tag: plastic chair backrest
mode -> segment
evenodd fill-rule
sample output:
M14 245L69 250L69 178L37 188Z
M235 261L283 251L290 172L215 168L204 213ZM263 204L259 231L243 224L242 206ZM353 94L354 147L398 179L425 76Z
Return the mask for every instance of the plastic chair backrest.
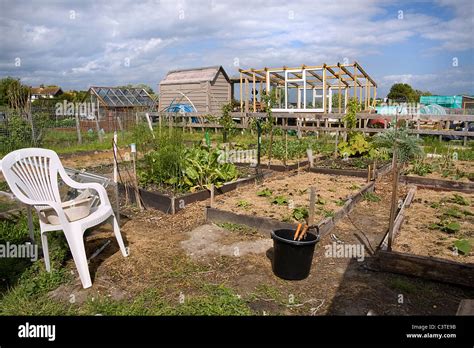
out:
M31 201L40 202L40 201L61 203L58 185L58 171L62 166L58 155L52 150L36 148L26 148L11 152L2 159L1 168L4 176L10 188L15 196L24 203L32 205Z

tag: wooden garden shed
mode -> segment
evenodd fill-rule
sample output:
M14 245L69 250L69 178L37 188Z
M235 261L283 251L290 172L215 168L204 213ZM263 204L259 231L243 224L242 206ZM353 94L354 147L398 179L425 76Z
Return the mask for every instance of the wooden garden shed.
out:
M222 66L213 66L211 67L205 67L189 69L175 70L169 72L159 85L159 111L168 111L177 105L189 105L198 112L204 112L214 114L219 114L223 105L231 102L231 84L228 76Z

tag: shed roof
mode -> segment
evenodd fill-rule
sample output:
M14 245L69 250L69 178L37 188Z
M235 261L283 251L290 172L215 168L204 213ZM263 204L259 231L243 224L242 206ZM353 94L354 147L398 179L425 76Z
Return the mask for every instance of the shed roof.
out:
M209 67L204 67L198 68L184 69L169 71L164 79L160 83L160 85L179 84L191 83L210 82L214 82L217 77L219 72L221 71L225 77L228 82L230 82L229 78L222 66L213 66Z

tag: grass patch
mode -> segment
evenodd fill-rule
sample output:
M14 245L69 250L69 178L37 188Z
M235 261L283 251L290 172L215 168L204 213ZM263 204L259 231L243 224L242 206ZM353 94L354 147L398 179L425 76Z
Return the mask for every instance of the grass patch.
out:
M229 223L226 222L217 224L219 226L231 232L235 232L241 235L251 236L254 235L258 234L257 230L248 226L241 224Z

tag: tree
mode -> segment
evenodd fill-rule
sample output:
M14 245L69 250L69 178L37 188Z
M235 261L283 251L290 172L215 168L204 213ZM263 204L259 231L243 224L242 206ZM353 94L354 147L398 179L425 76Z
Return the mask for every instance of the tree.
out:
M415 91L409 84L403 83L397 83L393 85L392 86L387 96L390 100L394 101L411 102L417 102L417 96Z
M28 101L29 87L22 84L19 79L11 77L7 77L0 80L0 105L7 106L18 109L23 108Z
M386 96L393 101L412 102L419 102L420 96L425 95L431 95L430 91L425 91L417 90L413 89L409 84L403 83L397 83L391 86L390 92Z

